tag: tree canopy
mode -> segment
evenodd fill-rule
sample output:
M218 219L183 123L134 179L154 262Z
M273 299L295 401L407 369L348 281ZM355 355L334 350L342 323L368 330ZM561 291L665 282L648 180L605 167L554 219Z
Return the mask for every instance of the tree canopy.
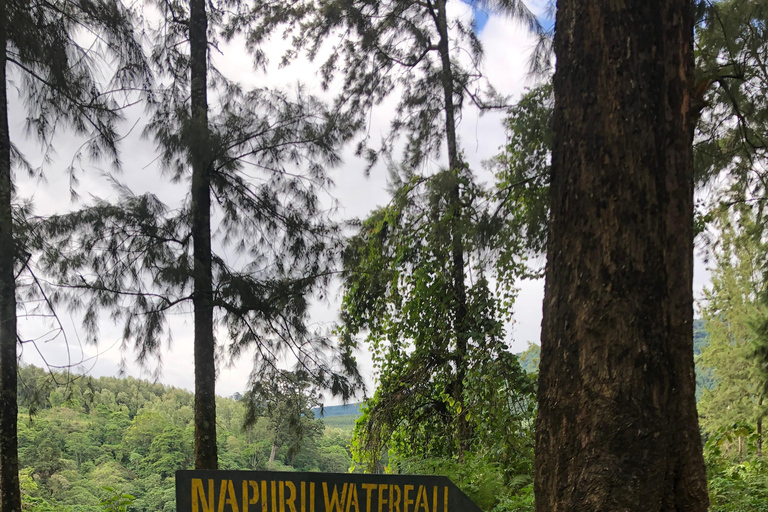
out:
M149 77L148 68L134 26L135 14L120 1L100 0L33 2L20 0L5 2L0 7L0 160L0 508L9 511L21 510L18 471L16 422L17 344L17 277L31 271L28 265L30 254L18 225L28 208L14 208L14 168L35 172L11 139L8 118L9 91L17 90L27 116L27 131L41 141L44 153L51 151L50 138L58 131L69 129L88 139L80 152L93 159L107 158L115 166L119 165L116 124L121 117L121 111L128 93L144 86Z
M44 220L40 240L54 240L41 257L59 287L53 298L84 310L85 325L94 341L98 335L99 312L106 311L123 324L123 343L136 343L140 362L158 354L163 338L170 339L167 316L191 302L195 328L196 414L198 467L215 468L215 358L218 332L226 333L226 348L233 358L250 349L255 350L253 375L265 380L276 376L284 358L339 396L349 397L359 381L349 347L336 347L328 337L307 328L308 309L312 296L320 292L331 276L337 252L337 233L318 194L329 185L325 170L339 162L336 152L348 132L340 117L300 89L294 93L258 88L247 90L215 69L207 54L216 37L224 35L231 20L229 5L197 2L158 2L159 19L151 55L159 85L152 93L156 98L146 132L158 145L160 169L175 182L190 181L183 204L166 206L151 192L135 194L122 185L118 202L97 201L81 210Z

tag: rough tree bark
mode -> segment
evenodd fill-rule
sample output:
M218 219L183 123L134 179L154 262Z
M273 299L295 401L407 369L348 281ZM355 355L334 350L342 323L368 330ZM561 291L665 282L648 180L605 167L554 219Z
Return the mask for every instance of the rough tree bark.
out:
M189 140L192 171L192 233L194 257L194 293L193 297L194 315L195 408L195 469L217 469L216 407L215 402L215 340L213 330L213 313L210 185L211 158L207 95L207 17L204 0L190 0L189 24L191 88L191 113L192 127Z
M693 194L690 104L693 24L691 0L559 0L557 13L554 136L551 188L551 211L545 294L536 439L535 485L536 511L706 511L708 504L704 467L695 406L695 384L692 341Z
M17 333L14 263L14 251L12 210L11 203L12 181L10 157L11 153L6 82L6 58L7 44L5 2L0 7L0 96L0 509L4 512L16 512L21 510L21 503L18 474L17 421Z

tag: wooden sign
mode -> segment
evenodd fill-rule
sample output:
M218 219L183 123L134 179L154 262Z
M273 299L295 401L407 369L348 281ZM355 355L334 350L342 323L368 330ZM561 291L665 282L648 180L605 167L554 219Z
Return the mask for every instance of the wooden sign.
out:
M190 470L176 472L176 494L177 512L481 512L477 506L446 477L432 476L381 475L244 471Z

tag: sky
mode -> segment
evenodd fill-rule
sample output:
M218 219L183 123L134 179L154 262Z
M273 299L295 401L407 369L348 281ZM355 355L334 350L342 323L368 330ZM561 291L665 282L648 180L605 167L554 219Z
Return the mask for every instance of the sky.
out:
M82 332L77 315L61 315L66 327L66 340L59 336L45 343L25 343L22 348L22 361L40 366L44 361L54 366L80 362L78 371L87 371L94 376L125 374L152 379L176 387L193 389L192 328L191 311L178 312L172 320L173 342L163 350L162 363L145 370L138 366L130 349L120 350L120 328L105 318L100 324L100 342L98 346L86 346L79 342ZM476 29L485 47L485 73L498 91L514 99L535 83L527 72L527 60L535 41L523 29L501 16L478 9L475 0L454 0L448 4L451 16L468 19L476 15ZM154 143L141 137L141 124L147 117L138 109L127 114L137 127L124 126L128 133L122 143L123 170L120 176L135 192L150 190L166 202L177 202L186 191L157 174ZM82 140L63 133L54 140L55 151L46 167L46 181L40 181L17 173L17 187L20 197L33 198L38 214L60 213L83 204L70 199L68 179L64 171ZM364 163L348 148L344 153L344 163L332 173L336 185L331 192L341 205L340 215L344 218L364 217L374 208L387 203L385 170L376 166L368 177L363 173ZM252 71L242 63L250 61L242 49L232 47L213 57L223 73L247 85L291 86L301 79L314 93L321 93L317 80L308 71L315 66L304 61L278 70L273 65L266 76ZM466 159L473 169L482 169L482 162L496 155L505 142L501 113L480 115L468 108L463 114L458 131ZM543 295L543 280L520 282L513 323L509 328L508 341L514 352L524 351L529 342L539 343ZM220 365L216 394L226 397L245 390L251 366L246 356L234 364ZM42 164L41 147L25 135L23 107L12 97L9 104L12 139L33 164ZM79 189L83 201L92 195L107 199L116 197L102 167L86 164L86 171L80 175ZM339 293L337 288L314 307L312 322L329 328L337 319ZM393 102L389 101L373 111L369 131L373 135L387 133ZM28 338L35 337L46 329L36 318L21 318L20 333ZM708 280L702 263L697 262L695 288L698 294ZM362 372L370 376L372 372L370 357L364 350L358 356ZM543 0L538 0L529 4L545 23L549 23ZM278 55L287 44L275 40L270 47ZM545 260L541 257L531 263L542 266ZM369 378L368 394L372 393L373 380ZM338 403L328 396L326 405Z

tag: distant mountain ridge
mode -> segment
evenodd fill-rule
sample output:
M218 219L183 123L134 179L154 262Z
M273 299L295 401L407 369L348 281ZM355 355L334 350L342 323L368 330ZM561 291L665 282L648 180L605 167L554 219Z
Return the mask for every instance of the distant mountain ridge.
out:
M359 416L360 414L360 409L364 403L358 402L344 405L325 406L321 412L321 408L318 407L311 410L315 413L315 418L320 418L320 419L329 417L350 415Z

